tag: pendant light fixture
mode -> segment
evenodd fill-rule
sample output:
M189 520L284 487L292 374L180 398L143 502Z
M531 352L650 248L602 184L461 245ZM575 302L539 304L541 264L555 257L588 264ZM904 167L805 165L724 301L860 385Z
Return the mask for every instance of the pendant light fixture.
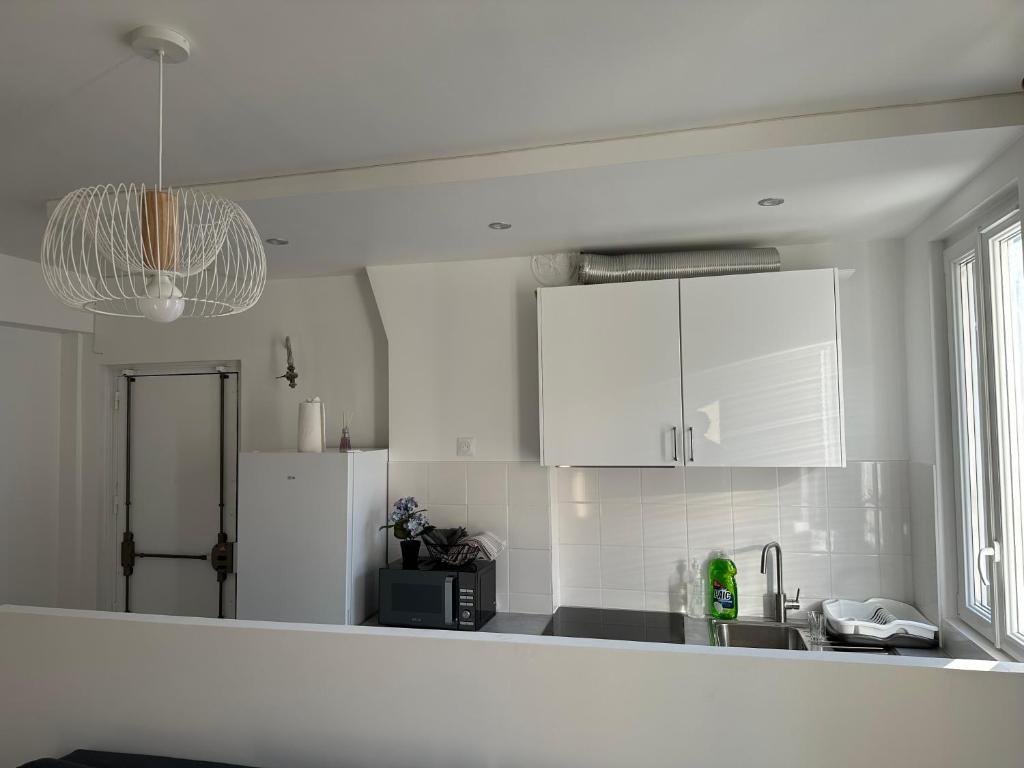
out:
M130 43L136 52L159 63L159 122L156 186L135 183L86 187L67 194L55 207L44 233L41 258L44 277L51 291L66 305L100 314L147 318L164 324L183 316L212 317L239 313L253 306L261 296L266 282L266 258L260 235L242 208L232 201L194 189L172 189L163 185L163 64L184 62L190 54L189 40L172 29L146 25L131 32Z

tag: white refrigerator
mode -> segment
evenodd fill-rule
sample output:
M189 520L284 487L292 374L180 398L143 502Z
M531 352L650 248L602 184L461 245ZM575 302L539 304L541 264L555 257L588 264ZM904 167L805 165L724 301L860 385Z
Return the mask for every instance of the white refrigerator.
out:
M377 571L385 562L386 531L379 530L387 514L387 450L340 453L241 453L239 457L237 542L236 547L237 619L336 624L360 624L377 610Z

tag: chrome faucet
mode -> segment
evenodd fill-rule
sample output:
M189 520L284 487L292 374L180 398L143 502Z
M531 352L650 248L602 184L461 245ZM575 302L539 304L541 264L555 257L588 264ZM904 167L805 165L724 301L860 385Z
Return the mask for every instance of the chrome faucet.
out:
M773 596L773 614L770 618L781 623L787 623L787 610L797 610L800 606L799 601L800 589L798 588L796 596L793 600L788 600L783 587L783 575L782 552L780 544L775 540L762 547L760 569L762 574L767 574L767 556L770 549L775 549L775 563L776 577L775 592Z

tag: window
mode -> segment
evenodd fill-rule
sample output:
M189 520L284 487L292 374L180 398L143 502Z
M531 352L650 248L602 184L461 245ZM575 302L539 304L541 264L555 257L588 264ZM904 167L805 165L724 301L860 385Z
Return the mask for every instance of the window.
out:
M958 536L958 611L960 618L1012 655L1024 659L1024 433L1024 256L1019 209L993 216L980 230L945 250L949 313Z

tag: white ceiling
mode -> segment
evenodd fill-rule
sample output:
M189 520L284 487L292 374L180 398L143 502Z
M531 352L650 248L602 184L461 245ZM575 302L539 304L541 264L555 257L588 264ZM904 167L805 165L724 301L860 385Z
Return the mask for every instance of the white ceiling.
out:
M248 201L243 205L263 236L290 240L289 247L267 247L272 277L338 273L367 265L521 255L562 250L606 250L627 247L770 244L850 237L873 239L903 235L1023 133L1024 129L1011 127L727 154L465 182L403 187ZM766 196L783 196L787 203L777 208L760 208L755 201ZM486 224L497 219L513 224L510 230L492 231Z
M1017 91L1024 68L1024 4L1018 0L851 2L844 0L735 1L593 0L345 0L2 0L0 12L0 251L33 258L43 223L42 203L81 185L153 178L156 68L131 54L123 35L141 23L166 23L193 39L193 59L167 71L166 180L177 185L474 153L795 114ZM367 193L342 201L375 221L393 221L389 211L407 198L438 197L426 206L448 210L459 190L428 189ZM382 225L349 236L344 249L366 242L373 251L412 251L416 240L379 244ZM515 192L536 194L541 179L499 182L493 193L515 212ZM553 236L573 240L588 227L590 241L612 241L602 222L582 219ZM630 219L631 233L647 222L646 239L671 236L665 221ZM449 241L449 248L472 251L475 239ZM665 168L661 178L679 180L680 169ZM945 178L953 174L950 162L935 172Z

